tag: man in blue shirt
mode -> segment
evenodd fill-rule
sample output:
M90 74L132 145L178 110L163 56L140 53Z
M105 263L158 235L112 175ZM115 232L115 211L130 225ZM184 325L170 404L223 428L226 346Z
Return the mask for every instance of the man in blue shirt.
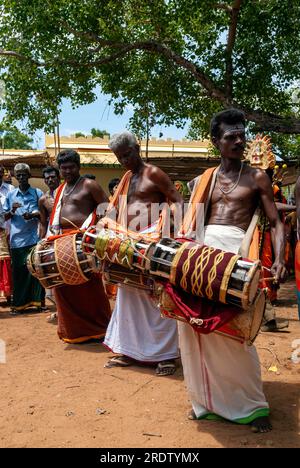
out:
M28 308L33 307L41 308L41 302L44 296L44 291L38 280L31 275L28 270L26 264L26 260L29 253L33 246L39 241L38 230L39 215L38 204L39 199L43 194L42 190L32 188L28 181L30 177L30 167L26 164L21 163L14 166L14 174L20 186L7 194L3 207L6 220L11 219L10 239L12 266L13 290L13 314L20 313Z

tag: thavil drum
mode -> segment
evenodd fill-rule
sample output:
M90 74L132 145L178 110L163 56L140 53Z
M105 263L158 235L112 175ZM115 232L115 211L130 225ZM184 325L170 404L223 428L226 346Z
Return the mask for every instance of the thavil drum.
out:
M81 250L82 232L70 235L63 235L53 240L42 240L34 247L28 256L27 261L27 266L31 274L41 281L42 286L49 289L63 285L63 284L74 285L82 284L88 281L92 273L99 272L100 268L99 261L93 256L88 256Z

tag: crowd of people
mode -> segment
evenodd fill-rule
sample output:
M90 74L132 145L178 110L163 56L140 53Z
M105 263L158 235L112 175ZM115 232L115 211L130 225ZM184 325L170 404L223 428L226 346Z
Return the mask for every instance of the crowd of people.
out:
M152 205L169 203L174 211L183 207L183 198L166 173L160 169L143 161L140 155L140 147L133 133L124 132L113 137L109 146L126 172L122 179L113 179L109 185L110 198L91 175L80 175L80 157L76 151L67 149L57 155L57 167L47 166L43 171L44 182L49 189L46 193L30 185L30 167L26 164L16 164L14 174L18 184L16 188L3 180L4 168L0 168L0 253L0 288L5 296L13 314L19 314L34 307L39 311L45 309L45 297L56 305L56 312L50 317L51 321L58 319L58 336L67 343L78 343L94 339L100 340L115 356L109 359L106 366L154 365L158 376L172 375L176 370L176 359L181 357L185 380L192 407L189 419L224 419L241 424L249 424L256 433L270 431L269 406L263 392L259 361L255 346L247 346L216 333L201 334L185 323L161 317L160 310L146 291L121 284L110 294L100 273L93 273L87 282L77 285L65 285L45 291L38 280L30 274L26 266L27 256L40 239L64 235L97 224L101 226L109 225L109 214L115 211L117 225L126 230L138 211L140 221L136 230L155 241L161 238L164 221L163 212L159 210L154 220ZM287 276L285 261L285 233L282 213L296 210L295 206L289 207L281 200L275 205L272 183L267 173L244 162L245 138L245 118L243 113L234 108L216 114L211 121L211 141L221 154L221 165L217 168L209 169L190 183L191 192L189 208L182 222L181 235L193 239L196 219L195 206L199 203L204 204L204 243L209 246L256 260L266 255L265 266L277 287ZM262 209L268 222L268 247L271 253L267 256L261 240L255 236L258 208ZM271 291L271 283L267 281L269 292L269 315L265 320L265 331L274 330L277 326L273 308L275 293ZM116 294L113 312L108 296ZM97 208L105 203L107 207L100 217Z

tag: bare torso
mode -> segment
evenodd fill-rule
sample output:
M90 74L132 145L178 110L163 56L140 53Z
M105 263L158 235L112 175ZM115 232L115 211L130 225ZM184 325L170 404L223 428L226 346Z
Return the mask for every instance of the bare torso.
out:
M138 173L132 175L127 197L127 205L128 225L137 216L141 218L140 226L146 227L157 220L151 219L151 204L156 203L160 204L167 200L166 198L154 181L152 175L153 171L157 169L150 165L144 165Z
M231 179L220 172L219 179L219 185L217 180L213 191L207 217L207 224L227 225L231 225L247 230L255 210L257 208L259 201L259 189L255 177L258 170L245 165L244 165L238 185L234 190L227 194L222 193L219 187L220 184L224 191L228 191L233 186L237 179L237 174Z
M60 216L60 224L63 228L80 227L101 201L106 201L106 199L100 200L95 200L91 188L93 181L87 179L81 178L73 190L73 186L66 186L62 200L62 206Z

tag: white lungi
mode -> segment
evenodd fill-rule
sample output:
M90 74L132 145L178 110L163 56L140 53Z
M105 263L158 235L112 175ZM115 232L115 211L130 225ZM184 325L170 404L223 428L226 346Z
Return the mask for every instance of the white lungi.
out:
M247 424L260 416L267 416L270 411L263 392L258 354L254 346L249 346L215 333L205 335L195 332L192 327L179 321L179 340L185 381L194 412L197 418L204 418L213 413L226 419L243 424ZM204 244L230 252L237 253L245 234L243 230L237 227L220 225L207 225L205 229Z
M144 362L159 362L165 360L177 358L179 356L178 343L177 324L175 320L161 317L159 308L153 302L149 295L144 291L129 287L119 285L117 294L115 307L106 333L104 344L115 353L119 353L130 357L136 360Z

